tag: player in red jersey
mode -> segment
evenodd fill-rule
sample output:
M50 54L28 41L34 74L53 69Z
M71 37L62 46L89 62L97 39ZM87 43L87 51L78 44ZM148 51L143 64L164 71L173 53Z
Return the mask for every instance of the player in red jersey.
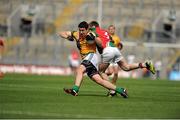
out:
M89 25L91 29L95 29L94 32L101 38L102 44L101 46L98 46L98 48L101 48L101 62L99 66L99 70L102 74L102 77L107 80L108 80L108 76L105 73L106 70L110 64L110 63L114 62L118 64L121 69L125 71L129 71L140 68L146 68L152 72L154 74L155 74L155 70L154 65L150 61L142 63L136 63L128 64L117 47L116 48L109 34L106 30L101 29L97 21L93 21L89 23Z
M99 37L101 38L101 46L97 45L98 50L100 54L102 54L104 47L105 49L107 45L108 47L108 43L111 43L111 39L110 35L107 30L103 29L100 28L98 23L96 21L92 21L89 25L90 25L90 30L94 31L98 36Z

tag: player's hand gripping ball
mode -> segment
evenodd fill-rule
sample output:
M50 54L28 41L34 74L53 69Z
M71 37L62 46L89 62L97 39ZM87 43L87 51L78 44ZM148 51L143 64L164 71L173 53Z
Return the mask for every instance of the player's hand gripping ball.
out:
M88 44L92 44L95 43L96 36L94 32L89 32L86 37L86 40Z

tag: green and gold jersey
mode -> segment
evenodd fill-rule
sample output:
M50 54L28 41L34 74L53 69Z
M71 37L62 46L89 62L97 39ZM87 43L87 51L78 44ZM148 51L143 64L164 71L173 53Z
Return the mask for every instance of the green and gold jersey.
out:
M82 59L86 57L85 56L89 53L96 53L96 43L90 44L87 43L86 38L84 38L81 36L80 36L78 31L73 31L72 34L73 38L75 38L77 46L80 52L81 57Z

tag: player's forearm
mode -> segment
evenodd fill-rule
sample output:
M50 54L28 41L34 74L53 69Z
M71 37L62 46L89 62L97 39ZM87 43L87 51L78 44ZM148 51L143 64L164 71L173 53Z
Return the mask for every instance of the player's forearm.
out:
M119 43L118 48L120 50L122 50L123 46L123 44L121 43Z
M59 34L58 35L63 38L68 39L68 35L69 36L66 32L59 32Z

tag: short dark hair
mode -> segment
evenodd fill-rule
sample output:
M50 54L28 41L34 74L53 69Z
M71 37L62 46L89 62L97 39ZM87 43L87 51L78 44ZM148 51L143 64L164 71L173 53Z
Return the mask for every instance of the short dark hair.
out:
M96 21L91 21L89 24L90 27L96 26L94 27L99 27L99 23Z
M87 22L85 21L83 21L79 23L78 27L81 28L85 28L87 30L89 26Z

